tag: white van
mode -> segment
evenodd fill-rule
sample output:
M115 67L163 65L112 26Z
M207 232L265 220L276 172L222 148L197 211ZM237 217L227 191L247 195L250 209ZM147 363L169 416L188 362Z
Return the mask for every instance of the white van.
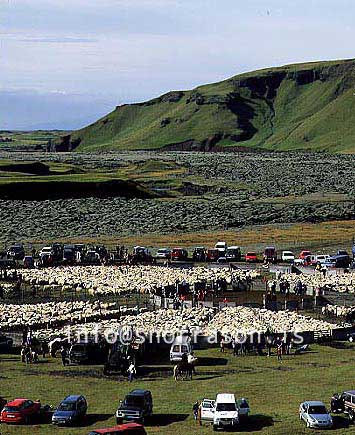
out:
M193 351L192 350L191 340L189 336L180 336L176 337L170 349L170 362L175 363L179 362L182 360L182 356L184 353L189 354Z
M216 430L222 428L230 428L235 429L239 424L239 413L238 408L234 394L217 394L215 402L215 405L213 421L213 429Z

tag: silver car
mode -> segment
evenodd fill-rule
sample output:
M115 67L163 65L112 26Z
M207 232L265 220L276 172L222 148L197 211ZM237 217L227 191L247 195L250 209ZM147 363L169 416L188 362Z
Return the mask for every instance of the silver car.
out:
M333 426L333 421L331 416L327 410L325 404L320 401L307 401L300 404L299 411L300 420L304 420L308 428L329 428Z

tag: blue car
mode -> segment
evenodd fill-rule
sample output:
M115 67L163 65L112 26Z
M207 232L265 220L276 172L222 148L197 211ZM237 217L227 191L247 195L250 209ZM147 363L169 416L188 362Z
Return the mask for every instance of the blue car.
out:
M76 395L70 395L65 398L59 405L53 414L52 419L52 424L59 425L71 426L77 424L81 422L85 416L87 411L87 402L84 396Z

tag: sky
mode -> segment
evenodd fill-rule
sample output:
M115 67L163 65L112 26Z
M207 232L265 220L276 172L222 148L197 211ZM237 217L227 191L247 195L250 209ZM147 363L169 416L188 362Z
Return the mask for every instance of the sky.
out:
M243 72L260 68L298 62L355 57L353 42L355 38L355 3L351 0L111 0L0 0L0 129L31 129L48 128L71 129L82 127L114 109L116 105L147 100L173 89L190 89L201 84L215 82Z

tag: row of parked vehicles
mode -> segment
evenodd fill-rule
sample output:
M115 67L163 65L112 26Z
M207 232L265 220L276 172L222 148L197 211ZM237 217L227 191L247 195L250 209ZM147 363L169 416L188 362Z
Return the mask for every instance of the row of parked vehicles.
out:
M130 392L119 404L116 414L117 426L103 429L97 429L90 432L89 435L98 435L102 434L111 435L125 434L134 435L145 435L146 433L143 425L146 418L150 417L153 412L153 401L151 392L147 390L138 389ZM0 423L13 424L28 424L36 421L52 412L49 406L42 406L41 402L22 398L18 398L8 402L0 403L1 408L0 419ZM69 395L63 399L52 413L51 420L52 424L56 426L75 426L84 423L87 414L88 406L86 398L82 395Z
M318 264L331 268L349 268L353 263L353 259L346 250L339 250L335 255L323 254L315 254L308 250L304 250L300 252L298 259L292 251L283 251L280 259L284 262L291 263L295 265L310 266L315 266Z
M129 255L127 249L110 251L104 246L87 246L83 244L64 244L56 243L43 247L38 254L39 263L43 266L49 266L59 264L86 264L90 265L101 264L105 261L111 263L120 262L129 260L136 262L151 263L158 260L205 262L214 262L223 263L244 261L248 263L255 263L259 262L270 263L284 262L299 265L309 265L324 264L328 267L345 268L352 266L355 253L355 245L350 256L346 250L339 250L335 255L321 254L314 254L309 250L303 250L298 257L291 251L285 250L279 254L275 246L267 246L261 255L254 251L250 251L243 254L239 245L228 246L225 241L218 241L213 248L194 247L191 258L187 249L182 247L168 248L159 248L154 256L148 247L135 246ZM24 267L33 267L35 263L35 254L27 255L22 244L18 243L11 246L5 254L8 260L23 261Z

